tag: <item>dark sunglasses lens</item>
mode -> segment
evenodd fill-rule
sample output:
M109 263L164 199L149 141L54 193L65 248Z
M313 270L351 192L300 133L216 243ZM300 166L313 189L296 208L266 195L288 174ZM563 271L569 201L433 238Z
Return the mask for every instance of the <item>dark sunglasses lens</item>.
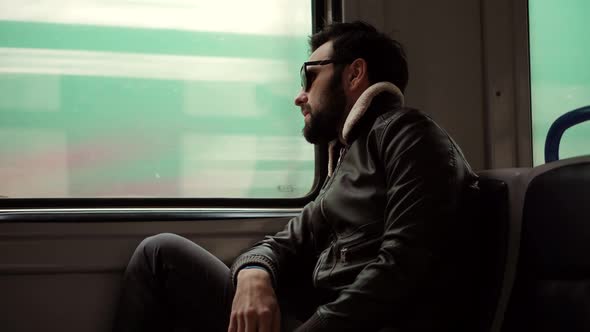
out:
M304 64L301 68L300 73L301 82L301 86L304 91L307 91L307 84L306 69Z

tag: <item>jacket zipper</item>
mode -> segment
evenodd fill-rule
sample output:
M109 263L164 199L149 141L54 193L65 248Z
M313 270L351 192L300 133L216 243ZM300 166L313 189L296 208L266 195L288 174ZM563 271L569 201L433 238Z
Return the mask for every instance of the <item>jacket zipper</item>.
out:
M314 287L317 287L317 277L319 273L319 270L323 262L322 260L327 256L329 249L333 247L336 241L331 241L330 245L321 253L315 268L313 275L313 283ZM335 175L340 167L344 155L347 151L346 147L340 148L340 154L334 171L325 186L324 193L330 187L334 179ZM325 217L323 209L323 197L320 203L320 207L322 214ZM335 251L338 253L338 250Z
M340 251L340 260L342 264L346 264L348 263L347 256L348 252L348 248L342 248Z
M366 242L362 242L354 243L340 249L340 261L342 264L346 264L349 262L350 258L350 253L363 248L370 245L374 243L382 240L383 239L379 237L371 240L369 240Z
M344 147L340 149L340 154L335 168L333 172L331 177L329 179L324 188L324 191L326 191L331 185L334 179L335 175L339 169L342 163L343 156L347 153L348 149L347 147Z
M337 173L336 172L339 168L342 162L342 160L344 156L347 152L347 147L342 147L340 150L339 157L337 161L337 164L333 174Z
M328 253L330 249L334 245L334 241L332 241L326 249L321 253L315 268L313 275L313 283L314 287L317 287L317 279L321 265L324 263L323 261L328 254Z

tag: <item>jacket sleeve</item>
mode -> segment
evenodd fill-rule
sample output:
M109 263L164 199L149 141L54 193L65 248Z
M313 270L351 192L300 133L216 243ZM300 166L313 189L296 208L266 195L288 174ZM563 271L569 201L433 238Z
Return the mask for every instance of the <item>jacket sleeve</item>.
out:
M358 275L352 285L342 290L334 301L321 306L316 311L297 331L335 331L344 330L359 331L382 326L387 322L396 321L404 315L404 311L412 307L419 295L431 287L433 278L444 251L445 241L450 241L450 235L453 231L452 220L461 186L460 168L456 164L454 146L447 135L430 119L416 111L416 114L408 113L396 120L382 123L375 130L378 154L386 175L386 205L383 240L376 260L366 266Z
M315 200L305 206L299 216L291 219L283 230L272 236L268 236L238 257L232 265L231 270L232 281L235 287L238 273L243 267L250 265L257 265L265 268L271 275L274 287L277 288L280 283L281 276L291 269L304 269L308 262L302 261L314 256L315 240L315 235L317 231L313 229L312 219L317 218L320 212Z

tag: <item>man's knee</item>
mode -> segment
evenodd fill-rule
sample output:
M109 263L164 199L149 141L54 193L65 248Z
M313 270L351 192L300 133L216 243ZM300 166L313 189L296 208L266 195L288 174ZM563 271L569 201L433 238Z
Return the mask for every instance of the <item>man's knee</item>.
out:
M128 268L133 269L147 263L151 271L157 265L157 261L164 258L164 253L179 252L178 247L181 247L184 242L188 240L178 235L170 233L163 233L155 235L146 238L139 244L130 260Z
M171 233L162 233L145 238L139 245L138 249L150 251L157 251L162 249L167 250L172 249L184 242L188 240L178 235Z

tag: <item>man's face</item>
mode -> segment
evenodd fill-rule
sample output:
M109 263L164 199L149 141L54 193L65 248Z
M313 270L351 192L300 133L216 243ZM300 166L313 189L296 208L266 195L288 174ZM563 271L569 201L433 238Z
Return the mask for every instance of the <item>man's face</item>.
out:
M346 98L344 90L342 86L342 70L336 70L333 63L308 65L306 70L303 68L307 81L306 87L299 93L295 99L295 104L300 107L304 118L304 123L303 134L307 141L313 144L328 142L338 137L338 130L345 110L346 102ZM332 42L331 41L322 45L313 52L309 58L309 62L327 60L331 60L332 50Z

